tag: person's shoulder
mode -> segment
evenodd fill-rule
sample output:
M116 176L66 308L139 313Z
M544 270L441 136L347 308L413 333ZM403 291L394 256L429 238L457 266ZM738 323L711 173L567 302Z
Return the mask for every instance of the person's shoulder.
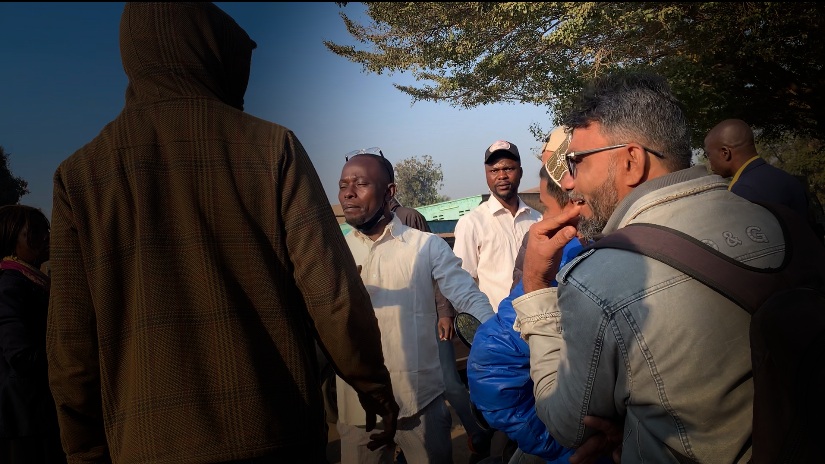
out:
M750 185L756 189L770 188L777 185L782 185L796 193L800 193L805 196L805 187L802 181L792 174L763 160L760 164L750 171L747 170L741 175L738 183L742 182L743 185Z
M412 227L415 225L409 223L416 220L426 222L425 216L416 209L403 206L399 206L393 210L393 214L394 212L404 224Z
M490 216L489 210L485 201L464 213L463 215L458 218L458 222L469 222L481 220L485 215L485 213Z
M519 208L524 210L528 212L531 216L536 216L541 217L542 213L528 204L529 203L525 202L521 195L518 196L519 202Z
M424 246L429 241L433 239L438 239L432 241L435 242L439 241L446 243L446 242L435 234L431 232L421 230L403 223L399 223L397 227L397 232L405 241L417 243L420 246Z

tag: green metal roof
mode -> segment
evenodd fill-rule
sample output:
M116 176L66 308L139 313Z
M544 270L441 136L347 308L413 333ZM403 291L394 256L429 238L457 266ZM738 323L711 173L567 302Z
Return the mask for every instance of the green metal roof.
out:
M436 233L447 232L452 232L456 221L462 216L485 200L488 195L478 195L455 200L449 200L444 202L423 206L414 208L421 213ZM348 223L344 222L339 224L342 233L346 235L353 229ZM443 227L438 227L439 223L443 224ZM450 230L440 230L446 227Z
M467 197L461 199L451 200L430 205L415 207L424 217L428 221L434 221L457 220L462 216L480 204L484 200L482 195Z

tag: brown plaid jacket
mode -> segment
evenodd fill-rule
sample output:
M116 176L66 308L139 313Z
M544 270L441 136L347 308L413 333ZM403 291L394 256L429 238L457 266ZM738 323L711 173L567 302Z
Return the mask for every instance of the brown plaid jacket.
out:
M124 109L99 135L64 161L55 172L51 245L52 284L47 343L50 383L57 405L63 443L71 462L161 463L216 462L278 454L284 450L306 449L306 457L323 455L326 443L325 420L315 356L315 336L343 378L384 405L394 404L373 309L315 170L302 145L288 129L242 112L254 41L227 15L210 3L136 3L126 5L121 22L121 52L129 81Z

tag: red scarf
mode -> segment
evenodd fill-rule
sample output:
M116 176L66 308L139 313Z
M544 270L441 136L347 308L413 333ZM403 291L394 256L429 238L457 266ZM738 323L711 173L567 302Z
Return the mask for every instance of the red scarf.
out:
M32 266L22 261L15 257L7 256L0 263L0 269L6 270L7 269L15 270L21 273L36 284L44 288L48 293L50 285L50 278L46 274Z

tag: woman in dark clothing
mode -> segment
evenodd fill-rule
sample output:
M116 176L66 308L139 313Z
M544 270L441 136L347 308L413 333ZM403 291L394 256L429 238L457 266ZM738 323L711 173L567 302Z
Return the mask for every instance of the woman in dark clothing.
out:
M45 337L49 294L49 277L39 269L49 258L49 221L39 209L23 205L8 205L0 207L0 252L3 257L0 263L0 373L0 462L11 464L54 463L67 462L61 446L54 402L48 386Z

